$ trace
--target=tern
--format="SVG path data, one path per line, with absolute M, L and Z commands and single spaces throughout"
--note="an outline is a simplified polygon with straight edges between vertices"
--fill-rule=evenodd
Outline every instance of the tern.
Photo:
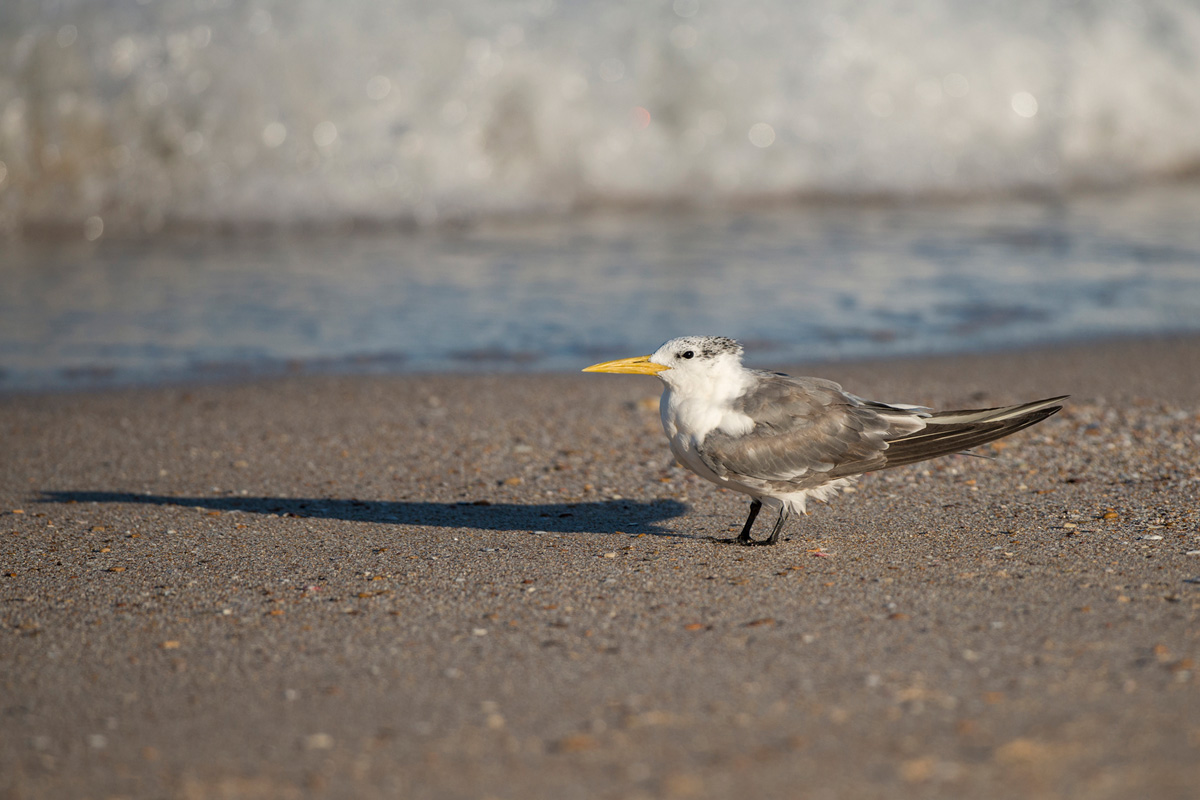
M 742 365 L 743 346 L 731 339 L 717 336 L 686 336 L 670 340 L 650 355 L 605 362 L 586 367 L 583 372 L 653 374 L 666 385 L 660 401 L 661 420 L 673 454 L 680 464 L 713 483 L 751 496 L 749 515 L 735 543 L 774 545 L 792 512 L 805 513 L 808 498 L 827 501 L 863 473 L 910 464 L 957 453 L 1020 431 L 1060 411 L 1065 395 L 1012 406 L 972 410 L 933 411 L 925 407 L 866 400 L 849 393 L 830 380 L 749 369 Z M 751 540 L 751 529 L 763 506 L 778 512 L 774 525 L 767 539 Z

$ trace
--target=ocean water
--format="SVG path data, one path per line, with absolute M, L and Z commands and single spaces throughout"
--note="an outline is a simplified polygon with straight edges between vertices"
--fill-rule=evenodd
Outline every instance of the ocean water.
M 1085 338 L 1200 330 L 1200 5 L 1190 0 L 1035 2 L 614 0 L 12 0 L 0 4 L 0 391 L 321 370 L 394 371 L 567 370 L 607 357 L 641 353 L 680 333 L 712 332 L 746 339 L 759 363 L 982 349 Z
M 753 363 L 775 366 L 805 361 L 991 349 L 1101 337 L 1200 331 L 1200 190 L 1187 184 L 1053 201 L 1008 199 L 956 203 L 787 205 L 730 211 L 609 212 L 530 221 L 488 220 L 454 228 L 247 236 L 161 235 L 149 239 L 21 240 L 7 243 L 0 272 L 0 389 L 16 390 L 327 371 L 377 372 L 575 370 L 599 360 L 650 352 L 666 339 L 686 333 L 726 334 L 746 341 Z

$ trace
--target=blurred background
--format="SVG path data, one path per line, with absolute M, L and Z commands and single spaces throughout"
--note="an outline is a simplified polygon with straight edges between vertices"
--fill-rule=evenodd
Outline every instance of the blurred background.
M 1101 337 L 1200 331 L 1200 4 L 1186 0 L 854 2 L 850 0 L 609 0 L 8 0 L 0 5 L 0 389 L 23 390 L 304 371 L 569 370 L 603 358 L 645 353 L 676 334 L 711 333 L 741 337 L 762 364 L 975 350 Z

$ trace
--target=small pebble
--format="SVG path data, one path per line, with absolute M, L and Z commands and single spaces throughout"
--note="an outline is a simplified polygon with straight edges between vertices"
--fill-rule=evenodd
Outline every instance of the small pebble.
M 594 749 L 599 746 L 599 742 L 593 737 L 587 734 L 580 733 L 568 736 L 558 742 L 557 749 L 562 752 L 579 752 Z
M 305 747 L 309 750 L 325 750 L 332 749 L 334 745 L 334 740 L 331 735 L 324 733 L 317 733 L 305 737 Z

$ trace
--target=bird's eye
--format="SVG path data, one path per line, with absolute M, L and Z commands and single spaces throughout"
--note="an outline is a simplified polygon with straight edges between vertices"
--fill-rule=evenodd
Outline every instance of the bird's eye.
M 685 359 L 690 359 L 694 357 L 694 351 L 688 350 L 681 354 L 681 357 Z

